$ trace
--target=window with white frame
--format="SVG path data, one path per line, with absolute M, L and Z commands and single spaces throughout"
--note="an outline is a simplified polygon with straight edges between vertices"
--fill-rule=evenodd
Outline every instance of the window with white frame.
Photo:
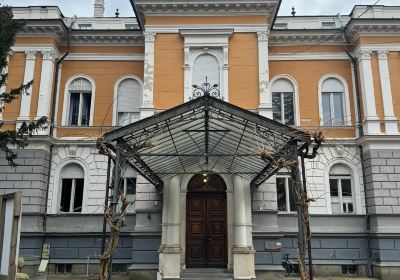
M 322 115 L 323 125 L 328 126 L 340 126 L 346 124 L 346 118 L 345 114 L 346 110 L 345 103 L 345 89 L 343 83 L 339 79 L 335 78 L 328 78 L 323 81 L 321 89 L 322 109 Z
M 352 185 L 351 172 L 349 168 L 343 164 L 337 164 L 332 166 L 329 173 L 329 180 L 331 203 L 332 213 L 354 213 L 354 201 L 353 196 Z
M 134 202 L 136 198 L 136 192 L 137 172 L 130 167 L 128 165 L 123 173 L 122 179 L 123 189 L 123 193 L 125 197 L 128 201 L 132 201 Z M 135 203 L 132 203 L 129 207 L 128 205 L 127 212 L 130 213 L 135 212 Z
M 141 85 L 138 81 L 132 78 L 127 78 L 119 83 L 117 90 L 117 126 L 124 126 L 132 123 L 140 119 L 140 109 L 142 92 Z
M 295 125 L 294 95 L 294 88 L 291 82 L 284 78 L 280 78 L 273 82 L 272 89 L 272 97 L 273 115 L 273 119 L 283 124 L 290 125 Z
M 72 163 L 65 166 L 61 171 L 61 189 L 60 202 L 59 206 L 60 212 L 82 212 L 83 195 L 84 187 L 84 170 L 79 164 Z
M 296 198 L 295 200 L 296 195 L 293 182 L 292 181 L 289 175 L 277 175 L 276 178 L 277 197 L 277 201 L 278 211 L 285 212 L 291 212 L 296 211 L 297 207 L 296 206 Z
M 70 126 L 87 126 L 90 124 L 90 120 L 92 96 L 92 84 L 87 78 L 80 77 L 73 80 L 68 86 L 69 96 L 68 124 Z
M 218 61 L 213 55 L 207 54 L 203 54 L 198 56 L 195 61 L 193 67 L 193 75 L 192 84 L 200 86 L 206 81 L 206 76 L 208 83 L 212 86 L 216 84 L 220 86 L 220 66 Z

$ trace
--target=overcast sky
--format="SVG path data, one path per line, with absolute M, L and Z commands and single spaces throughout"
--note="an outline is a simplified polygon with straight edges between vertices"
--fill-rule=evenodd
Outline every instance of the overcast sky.
M 361 4 L 373 4 L 378 0 L 283 0 L 281 6 L 279 15 L 290 15 L 292 6 L 294 6 L 298 15 L 336 15 L 337 13 L 346 14 L 350 13 L 354 5 Z M 0 0 L 0 3 L 13 6 L 48 5 L 59 6 L 63 14 L 68 17 L 72 17 L 73 15 L 82 16 L 93 16 L 93 6 L 94 0 Z M 106 16 L 114 16 L 116 8 L 118 8 L 121 16 L 133 16 L 132 9 L 128 0 L 105 0 L 106 6 Z M 380 5 L 400 5 L 400 0 L 381 0 L 377 3 Z

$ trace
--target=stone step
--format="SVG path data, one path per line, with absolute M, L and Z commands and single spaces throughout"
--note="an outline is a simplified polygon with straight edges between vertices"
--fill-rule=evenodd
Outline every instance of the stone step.
M 183 280 L 193 280 L 193 279 L 197 280 L 210 279 L 220 279 L 229 280 L 233 279 L 232 271 L 226 269 L 212 268 L 189 268 L 191 269 L 187 269 L 182 273 L 181 278 Z

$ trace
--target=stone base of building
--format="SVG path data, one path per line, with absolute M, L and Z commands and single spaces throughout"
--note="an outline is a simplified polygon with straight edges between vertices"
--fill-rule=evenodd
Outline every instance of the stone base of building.
M 373 268 L 373 277 L 374 277 L 381 280 L 389 280 L 400 279 L 400 267 L 398 266 L 395 267 L 391 266 L 386 266 L 374 265 Z

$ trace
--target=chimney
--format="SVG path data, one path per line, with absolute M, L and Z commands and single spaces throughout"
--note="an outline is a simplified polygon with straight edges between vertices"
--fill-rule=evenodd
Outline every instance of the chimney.
M 105 6 L 104 1 L 105 0 L 95 0 L 94 7 L 94 17 L 104 17 Z

